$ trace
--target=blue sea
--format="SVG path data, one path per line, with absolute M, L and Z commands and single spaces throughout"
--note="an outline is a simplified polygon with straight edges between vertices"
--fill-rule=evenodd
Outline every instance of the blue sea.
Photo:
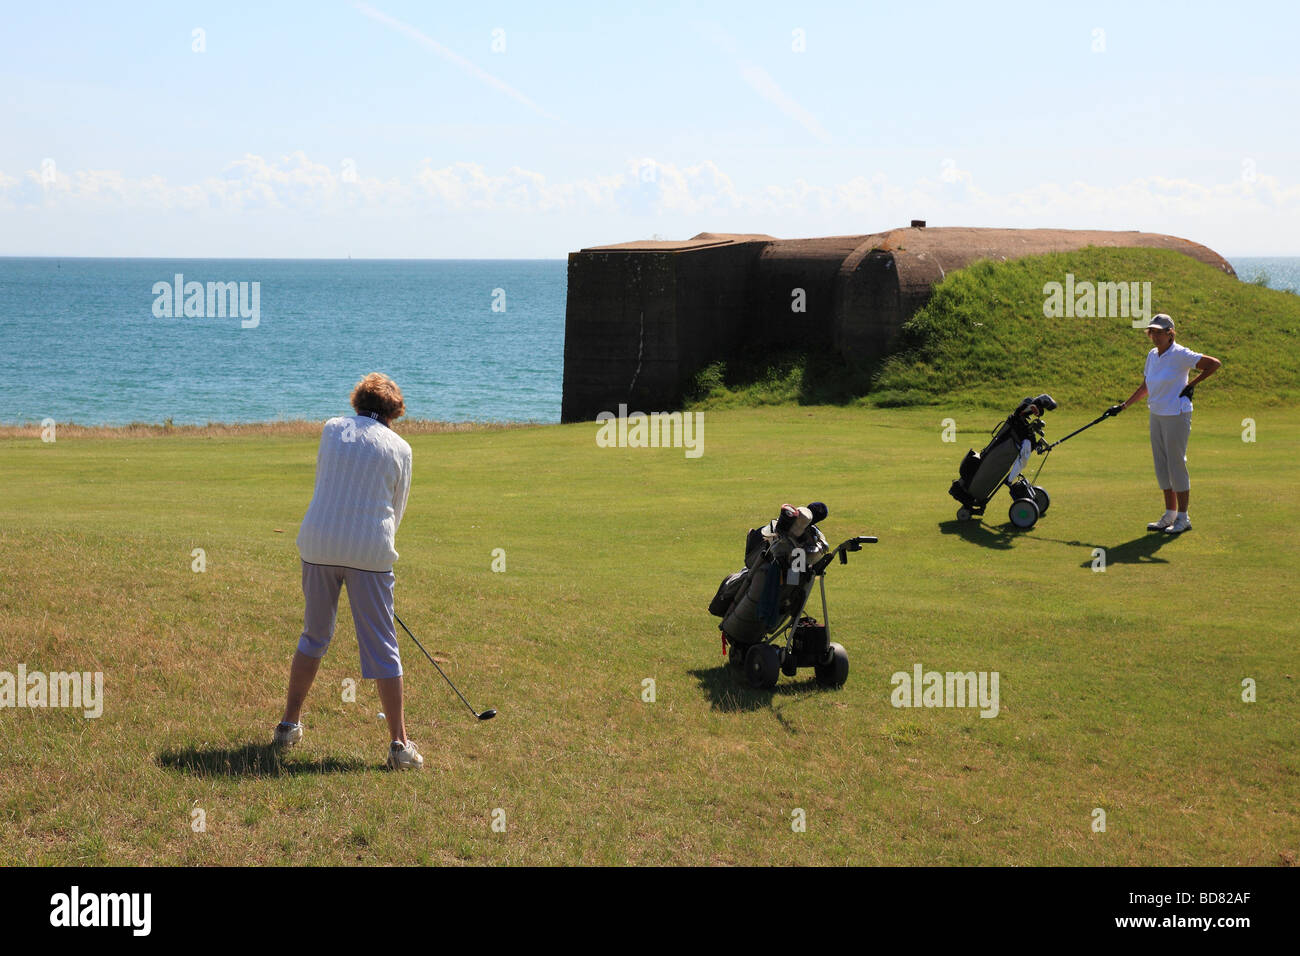
M 1270 288 L 1300 293 L 1300 257 L 1235 257 L 1228 260 L 1242 281 L 1251 282 L 1261 282 Z
M 0 423 L 36 422 L 46 418 L 83 424 L 254 422 L 294 419 L 320 420 L 347 411 L 350 388 L 367 371 L 389 373 L 402 386 L 410 417 L 448 421 L 558 422 L 560 416 L 567 269 L 565 260 L 213 260 L 0 258 Z M 1263 275 L 1271 288 L 1300 290 L 1300 258 L 1237 258 L 1230 260 L 1244 282 Z M 253 282 L 258 283 L 257 320 L 208 312 L 207 283 L 245 283 L 245 303 L 251 312 Z M 184 316 L 185 284 L 201 282 L 204 294 L 191 302 L 203 315 Z M 174 314 L 172 293 L 154 293 L 157 283 L 173 287 L 181 274 L 181 316 Z
M 410 417 L 447 421 L 558 421 L 560 416 L 567 270 L 565 260 L 209 260 L 0 258 L 0 423 L 34 422 L 46 418 L 82 424 L 253 422 L 295 419 L 319 420 L 348 411 L 350 389 L 363 374 L 375 370 L 391 375 L 402 388 Z M 230 300 L 218 288 L 208 314 L 207 283 L 244 283 L 244 303 L 251 314 L 253 283 L 258 283 L 256 324 L 238 314 L 218 316 Z M 191 304 L 202 316 L 171 315 L 172 294 L 153 291 L 157 283 L 174 287 L 177 275 L 204 288 Z

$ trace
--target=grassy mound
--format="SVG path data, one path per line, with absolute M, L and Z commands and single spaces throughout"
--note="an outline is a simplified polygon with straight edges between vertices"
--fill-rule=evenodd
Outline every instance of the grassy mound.
M 1046 389 L 1061 401 L 1102 406 L 1126 397 L 1139 384 L 1147 340 L 1128 318 L 1045 318 L 1045 286 L 1073 274 L 1077 282 L 1151 282 L 1151 313 L 1166 312 L 1176 318 L 1180 342 L 1223 359 L 1225 368 L 1198 399 L 1208 403 L 1249 398 L 1253 404 L 1284 404 L 1300 397 L 1300 297 L 1234 279 L 1181 254 L 1165 250 L 1095 248 L 997 263 L 983 261 L 947 276 L 926 306 L 901 328 L 892 353 L 874 366 L 856 370 L 834 356 L 801 353 L 713 364 L 699 373 L 689 399 L 694 408 L 775 404 L 964 405 L 1000 408 L 1028 394 Z

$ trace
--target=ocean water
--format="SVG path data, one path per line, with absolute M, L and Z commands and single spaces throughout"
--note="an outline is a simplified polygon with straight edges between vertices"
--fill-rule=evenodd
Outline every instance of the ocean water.
M 1300 292 L 1300 257 L 1237 257 L 1228 259 L 1242 281 L 1253 282 L 1262 276 L 1264 280 L 1264 284 L 1270 288 Z
M 399 382 L 411 417 L 449 421 L 559 421 L 562 387 L 566 264 L 563 260 L 196 260 L 0 258 L 0 422 L 68 421 L 84 424 L 248 422 L 325 418 L 348 411 L 350 388 L 366 372 L 383 371 Z M 176 274 L 204 284 L 203 317 L 159 317 L 155 283 L 174 284 Z M 245 303 L 252 312 L 252 282 L 258 282 L 257 320 L 207 314 L 206 283 L 245 282 Z

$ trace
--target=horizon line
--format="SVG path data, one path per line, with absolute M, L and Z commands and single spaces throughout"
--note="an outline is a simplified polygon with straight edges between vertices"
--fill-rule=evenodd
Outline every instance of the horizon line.
M 0 260 L 13 259 L 57 260 L 106 260 L 129 261 L 139 260 L 198 261 L 275 261 L 298 262 L 345 262 L 349 261 L 382 262 L 566 262 L 570 253 L 557 257 L 544 256 L 526 257 L 419 257 L 385 256 L 301 257 L 289 256 L 183 256 L 149 255 L 116 256 L 108 255 L 84 255 L 16 254 L 0 253 Z M 1241 258 L 1300 258 L 1299 251 L 1290 253 L 1275 252 L 1263 253 L 1218 253 L 1226 259 Z
M 537 261 L 556 262 L 567 261 L 567 257 L 471 257 L 313 257 L 261 256 L 114 256 L 90 255 L 24 255 L 0 254 L 0 260 L 10 259 L 73 260 L 114 260 L 131 261 L 135 260 L 200 261 L 282 261 L 305 262 L 341 262 L 354 261 L 387 262 L 397 261 L 406 262 L 487 262 L 516 261 L 520 262 Z

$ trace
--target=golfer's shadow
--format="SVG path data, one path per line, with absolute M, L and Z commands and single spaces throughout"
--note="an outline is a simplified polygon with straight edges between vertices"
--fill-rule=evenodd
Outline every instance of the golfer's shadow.
M 268 743 L 251 744 L 229 747 L 193 747 L 177 750 L 166 750 L 159 753 L 155 762 L 162 768 L 202 777 L 267 777 L 354 772 L 372 769 L 359 759 L 322 758 L 314 761 L 286 760 L 279 749 Z
M 713 668 L 688 671 L 699 683 L 701 689 L 709 700 L 712 710 L 724 712 L 750 712 L 771 708 L 779 721 L 789 730 L 796 732 L 784 719 L 779 708 L 774 706 L 774 699 L 780 697 L 791 697 L 809 691 L 827 690 L 819 686 L 812 677 L 805 681 L 782 681 L 773 689 L 755 689 L 747 683 L 742 672 L 728 664 L 722 664 Z
M 1008 550 L 1012 548 L 1019 532 L 1008 522 L 999 527 L 990 526 L 976 518 L 965 520 L 952 519 L 938 523 L 940 531 L 945 534 L 955 534 L 966 540 L 983 547 L 1000 550 Z
M 1152 532 L 1116 546 L 1110 547 L 1075 541 L 1065 543 L 1090 549 L 1090 556 L 1080 563 L 1080 567 L 1092 568 L 1099 557 L 1094 554 L 1097 549 L 1103 550 L 1106 564 L 1123 564 L 1168 563 L 1166 559 L 1157 556 L 1156 552 L 1178 535 Z

